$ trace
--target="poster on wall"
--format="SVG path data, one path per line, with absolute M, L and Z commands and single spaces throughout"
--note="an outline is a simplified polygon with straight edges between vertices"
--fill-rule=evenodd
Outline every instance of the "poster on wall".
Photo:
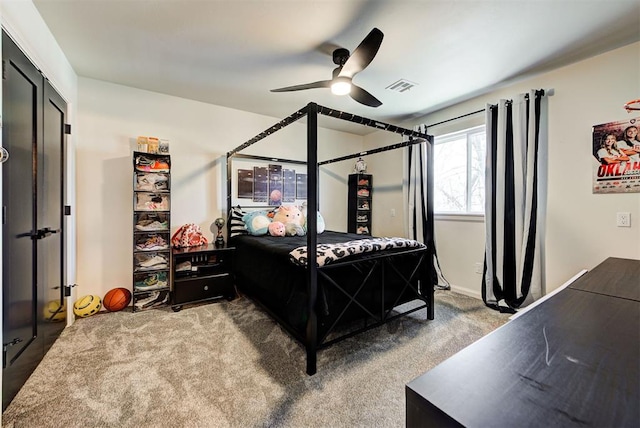
M 296 173 L 294 169 L 284 169 L 283 170 L 283 203 L 291 203 L 295 202 L 296 196 Z
M 253 201 L 256 202 L 267 202 L 268 198 L 268 167 L 258 167 L 257 165 L 254 169 L 254 178 Z
M 232 205 L 251 206 L 277 206 L 287 203 L 300 204 L 304 201 L 298 199 L 306 199 L 306 165 L 294 164 L 286 162 L 281 163 L 263 162 L 256 160 L 243 160 L 238 161 L 237 167 L 232 167 Z
M 282 201 L 282 165 L 270 164 L 268 165 L 269 177 L 269 206 L 277 206 L 281 205 Z
M 244 169 L 238 169 L 238 173 L 237 198 L 244 198 L 253 199 L 253 182 L 254 184 L 253 175 L 254 170 Z
M 626 121 L 614 122 L 593 126 L 592 151 L 594 159 L 593 166 L 593 193 L 631 193 L 640 192 L 640 116 Z
M 307 199 L 307 174 L 296 174 L 296 198 L 299 199 Z

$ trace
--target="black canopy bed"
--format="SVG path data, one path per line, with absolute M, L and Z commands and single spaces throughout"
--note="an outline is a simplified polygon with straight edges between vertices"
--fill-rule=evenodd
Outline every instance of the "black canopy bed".
M 422 133 L 320 106 L 311 103 L 227 153 L 227 173 L 228 245 L 235 247 L 233 269 L 238 289 L 265 310 L 291 335 L 305 347 L 307 359 L 306 372 L 311 375 L 316 372 L 317 351 L 334 343 L 416 311 L 426 309 L 428 319 L 434 319 L 434 287 L 436 280 L 433 255 L 432 192 L 427 192 L 427 222 L 425 244 L 402 238 L 377 238 L 347 233 L 318 230 L 318 216 L 307 215 L 305 236 L 259 236 L 233 231 L 244 211 L 266 207 L 233 205 L 232 166 L 234 159 L 252 160 L 269 162 L 277 159 L 239 153 L 257 142 L 302 118 L 307 118 L 307 161 L 277 158 L 281 162 L 305 165 L 307 175 L 306 192 L 308 213 L 319 212 L 318 201 L 319 167 L 331 163 L 404 147 L 427 141 L 427 188 L 432 189 L 432 137 Z M 408 139 L 400 143 L 333 159 L 318 161 L 318 114 L 398 134 Z M 317 263 L 306 263 L 314 259 Z

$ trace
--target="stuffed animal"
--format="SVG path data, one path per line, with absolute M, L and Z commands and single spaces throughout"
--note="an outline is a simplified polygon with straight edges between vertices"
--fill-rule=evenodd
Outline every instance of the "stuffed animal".
M 252 235 L 259 236 L 268 234 L 268 228 L 272 220 L 266 215 L 268 214 L 264 211 L 253 211 L 246 214 L 242 217 L 242 220 L 245 224 L 246 230 Z
M 304 223 L 304 217 L 301 211 L 297 206 L 291 205 L 284 205 L 279 207 L 272 220 L 282 222 L 285 226 L 285 232 L 287 236 L 304 235 L 304 231 L 303 227 Z
M 285 230 L 285 226 L 282 222 L 278 221 L 274 221 L 269 224 L 268 229 L 270 235 L 273 236 L 285 236 L 286 231 Z
M 317 215 L 317 233 L 320 234 L 324 232 L 326 228 L 324 219 L 318 210 Z M 301 209 L 303 216 L 305 220 L 304 221 L 303 228 L 306 235 L 307 229 L 307 222 L 308 218 L 307 211 L 307 202 L 303 202 Z
M 289 223 L 285 225 L 285 232 L 286 236 L 303 236 L 305 235 L 305 231 L 303 227 L 297 224 L 293 223 Z

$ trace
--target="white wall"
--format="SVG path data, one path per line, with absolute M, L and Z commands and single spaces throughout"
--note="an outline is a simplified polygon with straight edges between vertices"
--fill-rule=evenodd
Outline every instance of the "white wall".
M 102 296 L 113 287 L 132 287 L 133 214 L 132 167 L 132 153 L 137 135 L 160 137 L 170 141 L 171 167 L 171 214 L 172 232 L 184 223 L 197 223 L 210 241 L 213 237 L 210 228 L 212 222 L 226 211 L 226 153 L 278 122 L 282 118 L 273 118 L 80 77 L 77 160 L 78 236 L 78 273 L 79 295 L 96 294 Z M 340 163 L 321 169 L 320 184 L 322 191 L 320 206 L 328 228 L 346 230 L 346 180 L 351 164 Z M 295 123 L 275 133 L 242 153 L 306 160 L 306 124 Z M 362 146 L 362 137 L 341 132 L 318 129 L 319 158 L 324 159 L 359 151 Z
M 552 291 L 583 268 L 591 269 L 608 257 L 616 257 L 640 259 L 640 193 L 626 194 L 591 194 L 593 159 L 591 152 L 592 126 L 632 118 L 622 107 L 627 101 L 637 98 L 640 93 L 640 42 L 519 82 L 419 119 L 408 126 L 420 123 L 432 124 L 484 108 L 487 103 L 495 104 L 500 98 L 511 99 L 515 94 L 534 89 L 554 89 L 555 95 L 549 97 L 549 144 L 548 197 L 546 245 L 546 279 L 547 291 Z M 445 276 L 456 290 L 480 297 L 481 276 L 474 272 L 474 264 L 484 260 L 484 221 L 437 220 L 435 227 L 437 249 Z M 375 233 L 392 234 L 403 233 L 402 221 L 390 218 L 390 210 L 394 207 L 400 216 L 403 206 L 400 192 L 379 193 L 376 185 L 401 186 L 399 172 L 388 168 L 388 164 L 401 166 L 400 153 L 387 152 L 384 157 L 371 156 L 367 158 L 370 172 L 374 174 L 375 207 L 373 228 Z M 484 115 L 480 114 L 429 129 L 428 134 L 439 135 L 483 123 Z M 631 212 L 632 228 L 616 228 L 616 214 L 620 211 Z M 379 145 L 377 134 L 365 138 L 366 147 Z M 635 112 L 635 117 L 640 117 L 640 112 Z

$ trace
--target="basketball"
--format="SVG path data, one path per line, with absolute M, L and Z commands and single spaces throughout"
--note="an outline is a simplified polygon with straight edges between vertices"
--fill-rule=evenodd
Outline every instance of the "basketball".
M 105 308 L 109 311 L 114 312 L 119 311 L 123 309 L 128 306 L 131 300 L 131 293 L 128 289 L 124 288 L 114 288 L 106 293 L 103 300 L 103 304 Z
M 62 321 L 66 319 L 66 305 L 64 304 L 60 305 L 59 300 L 53 300 L 48 302 L 44 309 L 44 320 L 51 322 L 57 322 Z
M 98 312 L 102 306 L 100 297 L 96 295 L 85 295 L 80 298 L 74 303 L 73 308 L 75 314 L 80 317 L 88 317 Z

